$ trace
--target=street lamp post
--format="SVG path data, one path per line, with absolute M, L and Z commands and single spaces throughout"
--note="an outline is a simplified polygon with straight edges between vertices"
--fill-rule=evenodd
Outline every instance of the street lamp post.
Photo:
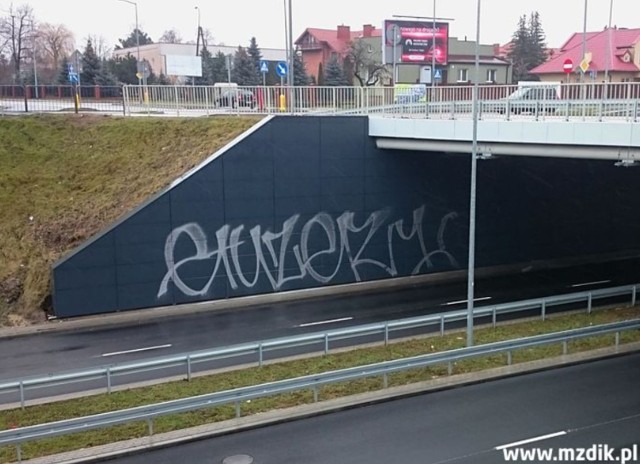
M 136 70 L 138 79 L 139 87 L 142 83 L 142 80 L 144 77 L 146 82 L 145 74 L 146 73 L 142 72 L 142 77 L 140 74 L 142 70 L 140 58 L 140 48 L 139 35 L 138 14 L 138 10 L 137 3 L 133 1 L 129 0 L 117 0 L 119 1 L 134 5 L 135 9 L 135 32 L 137 52 L 137 63 Z
M 197 10 L 197 15 L 198 19 L 197 24 L 197 31 L 196 52 L 196 56 L 200 55 L 199 54 L 199 49 L 200 39 L 203 34 L 201 32 L 201 14 L 200 10 L 198 6 L 195 6 L 195 10 Z M 203 48 L 204 46 L 204 37 L 203 39 Z
M 469 220 L 469 247 L 468 270 L 467 321 L 467 347 L 473 346 L 474 342 L 473 327 L 474 320 L 473 313 L 474 309 L 475 259 L 475 235 L 477 175 L 477 167 L 478 145 L 477 135 L 478 129 L 478 86 L 480 74 L 479 59 L 480 23 L 481 0 L 477 0 L 477 15 L 475 53 L 475 77 L 473 89 L 473 118 L 472 141 L 471 168 L 470 197 Z
M 436 42 L 436 0 L 433 0 L 433 11 L 432 34 L 432 56 L 431 79 L 431 89 L 432 87 L 431 98 L 434 102 L 435 92 L 435 67 L 436 57 L 435 59 L 436 50 L 435 46 Z
M 610 0 L 609 17 L 607 33 L 607 37 L 608 41 L 607 46 L 607 54 L 605 62 L 605 86 L 609 81 L 609 71 L 612 66 L 612 34 L 611 27 L 612 23 L 613 1 L 614 0 Z

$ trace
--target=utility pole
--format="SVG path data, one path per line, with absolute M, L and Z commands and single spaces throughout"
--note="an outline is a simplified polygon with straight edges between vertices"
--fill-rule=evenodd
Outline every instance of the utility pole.
M 478 133 L 478 86 L 480 73 L 479 58 L 480 24 L 481 0 L 477 0 L 477 15 L 475 53 L 475 75 L 473 90 L 473 118 L 472 141 L 471 166 L 470 200 L 469 217 L 469 246 L 468 269 L 467 321 L 467 347 L 474 346 L 474 335 L 473 330 L 474 320 L 473 311 L 474 313 L 475 281 L 475 247 L 477 179 Z

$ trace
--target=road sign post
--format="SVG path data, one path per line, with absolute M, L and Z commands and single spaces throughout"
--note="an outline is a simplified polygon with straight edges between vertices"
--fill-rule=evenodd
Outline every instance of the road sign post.
M 280 111 L 285 111 L 287 103 L 286 97 L 283 91 L 282 92 L 282 87 L 284 87 L 284 79 L 288 73 L 288 66 L 286 62 L 277 62 L 276 69 L 276 73 L 281 79 L 281 83 L 280 106 Z M 289 84 L 292 85 L 292 83 Z
M 264 60 L 260 61 L 260 72 L 262 73 L 263 81 L 263 86 L 266 86 L 266 75 L 268 72 L 269 71 L 268 62 Z
M 566 80 L 568 84 L 569 82 L 569 76 L 570 74 L 573 70 L 573 63 L 571 59 L 568 58 L 564 60 L 563 65 L 563 71 L 566 75 Z

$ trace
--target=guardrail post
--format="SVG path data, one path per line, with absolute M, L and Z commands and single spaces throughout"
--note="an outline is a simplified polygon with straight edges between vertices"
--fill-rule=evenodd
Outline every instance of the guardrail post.
M 563 355 L 567 355 L 568 353 L 568 342 L 569 341 L 565 340 L 562 342 L 563 350 Z
M 384 339 L 384 345 L 387 346 L 389 341 L 389 329 L 388 324 L 385 324 Z
M 149 436 L 152 436 L 154 431 L 153 428 L 153 417 L 151 417 L 147 419 L 148 428 L 149 432 Z
M 189 354 L 187 357 L 187 381 L 190 381 L 191 379 L 191 357 Z
M 387 389 L 388 387 L 388 374 L 384 373 L 386 374 L 383 374 L 383 389 Z
M 447 365 L 447 371 L 449 376 L 451 376 L 453 372 L 453 366 L 451 362 L 448 362 Z
M 507 364 L 510 365 L 512 364 L 512 351 L 510 350 L 508 351 L 507 352 Z
M 20 381 L 19 387 L 20 389 L 20 399 L 21 409 L 24 409 L 25 407 L 25 396 L 24 385 L 23 381 Z
M 541 315 L 542 321 L 545 321 L 546 319 L 546 300 L 543 300 L 541 306 Z
M 615 332 L 615 345 L 616 351 L 618 350 L 620 341 L 620 332 Z
M 203 89 L 205 96 L 205 103 L 206 115 L 208 116 L 210 115 L 209 110 L 209 98 L 208 91 L 209 89 L 206 85 Z
M 636 288 L 635 284 L 632 290 L 632 298 L 631 305 L 633 308 L 636 304 L 637 290 L 637 286 Z
M 327 354 L 328 354 L 329 348 L 329 334 L 327 333 L 325 333 L 325 344 L 324 353 Z
M 22 462 L 22 458 L 21 445 L 19 442 L 17 445 L 16 443 L 16 450 L 17 460 L 18 462 Z
M 591 314 L 592 310 L 592 294 L 590 291 L 588 294 L 588 306 L 587 308 L 588 314 Z
M 178 89 L 177 85 L 174 85 L 174 93 L 176 105 L 176 114 L 179 118 L 180 115 L 179 104 L 179 98 Z
M 440 319 L 440 332 L 441 336 L 444 336 L 445 324 L 445 319 L 443 314 Z
M 493 328 L 496 328 L 497 324 L 497 316 L 496 309 L 495 306 L 492 312 L 492 320 Z
M 240 418 L 241 416 L 241 408 L 240 403 L 241 402 L 237 401 L 235 403 L 235 410 L 236 418 Z
M 314 385 L 313 390 L 313 398 L 315 403 L 319 402 L 318 401 L 318 389 L 316 385 Z
M 111 374 L 110 367 L 107 367 L 106 371 L 107 381 L 107 393 L 110 394 L 111 392 Z
M 604 101 L 601 99 L 599 103 L 599 107 L 598 122 L 602 122 L 603 118 L 604 108 Z
M 262 367 L 263 365 L 263 347 L 262 343 L 259 343 L 258 347 L 259 361 L 259 367 Z

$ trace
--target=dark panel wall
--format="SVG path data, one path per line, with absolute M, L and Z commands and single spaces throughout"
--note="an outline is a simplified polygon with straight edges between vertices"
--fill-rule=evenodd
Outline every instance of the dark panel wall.
M 376 150 L 374 140 L 368 137 L 367 117 L 277 117 L 220 156 L 54 267 L 54 305 L 57 316 L 64 317 L 336 284 L 464 268 L 467 260 L 469 156 Z M 636 170 L 615 168 L 612 163 L 507 157 L 479 163 L 477 265 L 485 266 L 640 248 L 640 184 Z

